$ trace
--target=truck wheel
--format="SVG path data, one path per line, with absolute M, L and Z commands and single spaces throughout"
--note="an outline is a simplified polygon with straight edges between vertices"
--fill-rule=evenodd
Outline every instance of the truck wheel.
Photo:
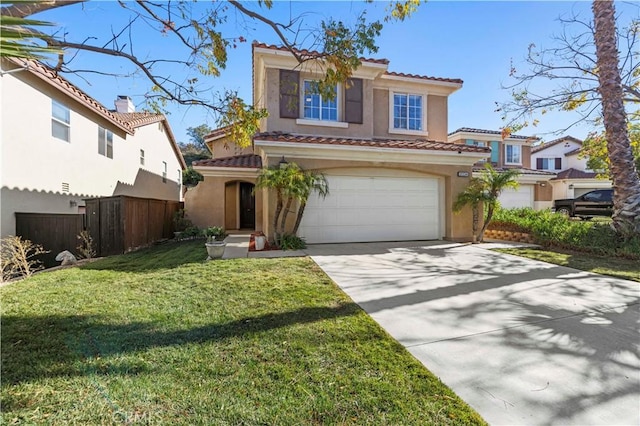
M 569 208 L 565 207 L 561 207 L 557 209 L 556 208 L 556 212 L 566 216 L 570 216 L 571 214 L 571 212 Z

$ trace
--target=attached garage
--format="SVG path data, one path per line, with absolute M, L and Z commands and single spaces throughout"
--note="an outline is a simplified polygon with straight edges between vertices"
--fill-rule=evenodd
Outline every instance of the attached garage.
M 436 178 L 417 176 L 366 176 L 326 175 L 331 193 L 323 199 L 314 194 L 309 199 L 300 228 L 299 233 L 308 243 L 330 243 L 417 240 L 441 239 L 443 235 L 441 224 L 442 218 L 440 181 Z
M 525 207 L 534 208 L 534 186 L 530 184 L 522 184 L 516 189 L 507 189 L 503 190 L 499 197 L 499 201 L 502 208 L 523 208 Z

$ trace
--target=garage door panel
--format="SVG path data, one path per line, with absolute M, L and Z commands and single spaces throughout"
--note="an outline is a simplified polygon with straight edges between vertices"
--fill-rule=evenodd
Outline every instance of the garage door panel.
M 441 237 L 439 222 L 440 215 L 438 181 L 431 178 L 371 177 L 339 176 L 327 176 L 330 194 L 324 199 L 314 194 L 309 199 L 299 234 L 310 243 L 407 240 L 426 239 L 437 239 Z
M 532 185 L 520 185 L 516 190 L 510 188 L 503 190 L 499 197 L 499 201 L 502 208 L 520 208 L 527 207 L 534 208 L 534 193 Z

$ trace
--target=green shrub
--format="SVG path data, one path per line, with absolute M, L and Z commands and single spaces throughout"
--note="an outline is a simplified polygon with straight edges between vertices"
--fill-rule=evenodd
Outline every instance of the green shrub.
M 298 250 L 306 248 L 306 244 L 304 239 L 295 235 L 291 234 L 284 234 L 280 237 L 279 248 L 282 250 Z
M 222 227 L 218 226 L 211 226 L 202 230 L 202 234 L 206 237 L 208 242 L 221 241 L 225 239 L 228 234 L 225 231 Z
M 488 229 L 505 230 L 530 233 L 540 245 L 587 252 L 604 255 L 612 255 L 630 258 L 640 258 L 640 236 L 625 241 L 616 234 L 608 224 L 592 222 L 571 220 L 566 216 L 546 210 L 538 211 L 528 208 L 520 209 L 497 209 L 494 218 Z

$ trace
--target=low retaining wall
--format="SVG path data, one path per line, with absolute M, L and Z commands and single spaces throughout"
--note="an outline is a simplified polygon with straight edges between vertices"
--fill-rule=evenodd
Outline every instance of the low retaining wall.
M 484 234 L 484 238 L 494 239 L 517 242 L 535 244 L 536 242 L 533 236 L 527 233 L 497 230 L 486 230 Z

